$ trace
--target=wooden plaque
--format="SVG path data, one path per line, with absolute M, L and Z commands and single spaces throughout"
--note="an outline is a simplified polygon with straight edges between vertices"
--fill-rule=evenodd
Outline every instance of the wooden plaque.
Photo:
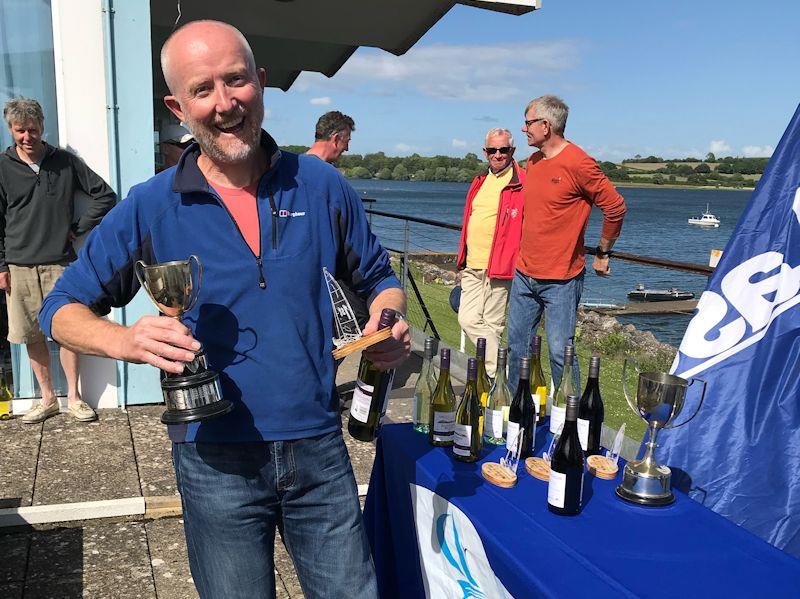
M 487 481 L 497 486 L 505 488 L 511 488 L 517 483 L 517 476 L 513 474 L 496 462 L 487 462 L 482 465 L 482 475 Z
M 334 359 L 338 359 L 343 358 L 357 351 L 362 350 L 390 337 L 392 332 L 390 328 L 384 328 L 368 335 L 363 336 L 359 339 L 339 348 L 335 348 L 332 352 Z
M 530 457 L 525 460 L 526 469 L 531 476 L 543 481 L 549 481 L 550 473 L 550 464 L 544 458 L 538 457 Z
M 587 458 L 587 465 L 589 472 L 595 475 L 596 477 L 608 480 L 613 480 L 616 476 L 619 470 L 618 465 L 608 458 L 600 455 L 592 455 Z

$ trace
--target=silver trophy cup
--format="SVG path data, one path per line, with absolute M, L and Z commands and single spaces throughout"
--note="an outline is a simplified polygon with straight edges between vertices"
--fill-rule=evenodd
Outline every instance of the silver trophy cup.
M 192 422 L 228 413 L 233 409 L 233 403 L 222 398 L 218 374 L 208 368 L 205 354 L 201 348 L 196 353 L 193 361 L 186 364 L 182 374 L 161 372 L 161 384 L 163 396 L 167 409 L 160 419 L 165 424 L 179 424 Z M 193 255 L 186 260 L 147 265 L 141 259 L 135 263 L 134 271 L 142 287 L 162 314 L 180 320 L 181 316 L 192 308 L 197 301 L 202 277 L 202 267 L 198 257 Z M 192 262 L 196 263 L 196 275 L 192 268 Z
M 649 434 L 645 453 L 641 460 L 629 462 L 624 468 L 623 481 L 616 489 L 616 494 L 624 500 L 646 506 L 662 506 L 671 504 L 675 498 L 671 490 L 671 470 L 666 466 L 658 464 L 655 458 L 657 435 L 661 429 L 683 426 L 695 417 L 703 403 L 706 390 L 706 382 L 699 379 L 688 380 L 669 374 L 658 372 L 642 372 L 635 366 L 638 373 L 638 385 L 635 401 L 628 394 L 626 379 L 628 360 L 624 360 L 622 376 L 624 393 L 629 406 L 648 424 Z M 673 424 L 683 409 L 687 388 L 698 381 L 703 385 L 701 398 L 697 408 L 690 418 L 679 424 Z

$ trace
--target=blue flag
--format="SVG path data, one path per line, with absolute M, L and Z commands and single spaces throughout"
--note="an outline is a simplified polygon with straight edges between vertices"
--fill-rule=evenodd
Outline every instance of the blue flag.
M 800 306 L 800 108 L 798 108 L 736 227 L 682 340 L 672 371 L 680 377 L 705 379 L 708 384 L 706 400 L 695 419 L 685 426 L 663 432 L 659 461 L 673 468 L 673 483 L 698 501 L 787 552 L 800 558 Z M 692 412 L 700 394 L 688 395 L 683 420 Z

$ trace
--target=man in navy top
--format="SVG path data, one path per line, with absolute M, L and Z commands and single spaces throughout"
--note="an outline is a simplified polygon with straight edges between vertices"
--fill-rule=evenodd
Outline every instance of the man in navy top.
M 170 427 L 178 486 L 182 497 L 190 566 L 200 597 L 275 597 L 273 550 L 276 526 L 280 529 L 307 597 L 376 597 L 374 570 L 361 518 L 355 480 L 342 437 L 332 358 L 333 314 L 323 274 L 324 266 L 368 301 L 370 317 L 365 333 L 374 332 L 383 307 L 405 312 L 405 298 L 385 252 L 369 229 L 359 197 L 338 172 L 314 157 L 282 152 L 262 128 L 264 69 L 257 69 L 248 43 L 238 30 L 220 22 L 196 21 L 174 32 L 162 48 L 162 67 L 170 92 L 164 103 L 190 129 L 198 142 L 186 149 L 177 165 L 134 187 L 91 236 L 79 260 L 71 265 L 45 300 L 39 317 L 44 331 L 75 351 L 155 366 L 179 374 L 202 342 L 210 367 L 220 373 L 223 396 L 235 404 L 232 413 L 208 421 Z M 182 319 L 145 316 L 129 327 L 100 318 L 113 307 L 127 304 L 139 288 L 132 267 L 139 258 L 148 264 L 188 258 L 192 253 L 200 257 L 205 272 L 198 302 Z M 408 357 L 410 342 L 407 324 L 401 319 L 393 328 L 391 337 L 367 352 L 378 368 L 392 368 Z

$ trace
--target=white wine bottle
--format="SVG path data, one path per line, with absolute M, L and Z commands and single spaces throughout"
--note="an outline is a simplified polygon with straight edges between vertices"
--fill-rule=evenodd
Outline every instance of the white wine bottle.
M 429 431 L 429 412 L 432 395 L 436 385 L 435 370 L 433 364 L 433 358 L 435 351 L 436 340 L 432 337 L 428 337 L 425 342 L 422 366 L 415 386 L 414 397 L 413 427 L 416 432 L 427 434 Z
M 547 386 L 541 366 L 541 354 L 542 338 L 538 335 L 534 337 L 531 367 L 531 376 L 530 380 L 531 386 L 531 392 L 535 404 L 537 404 L 537 425 L 543 425 L 546 414 L 547 394 Z
M 376 368 L 366 355 L 362 354 L 357 377 L 356 386 L 353 393 L 348 424 L 348 431 L 352 437 L 361 441 L 370 442 L 376 439 L 386 407 L 391 389 L 395 371 L 393 369 L 382 371 Z M 396 318 L 396 311 L 387 308 L 382 310 L 379 322 L 378 329 L 390 328 L 394 325 Z
M 482 433 L 481 426 L 483 409 L 478 395 L 477 384 L 478 367 L 476 358 L 469 358 L 468 362 L 466 387 L 456 413 L 454 433 L 454 441 L 453 450 L 455 458 L 460 461 L 469 462 L 474 462 L 478 460 L 482 444 Z
M 476 381 L 479 397 L 482 407 L 485 407 L 491 387 L 491 383 L 487 373 L 485 364 L 486 342 L 486 338 L 478 338 L 476 342 L 477 377 Z
M 508 415 L 512 397 L 507 382 L 506 368 L 507 362 L 507 348 L 501 347 L 498 351 L 496 377 L 492 388 L 487 399 L 484 421 L 484 441 L 489 444 L 496 445 L 502 445 L 506 443 L 506 434 Z
M 440 369 L 438 382 L 431 401 L 430 415 L 429 442 L 435 446 L 453 446 L 454 425 L 456 406 L 455 396 L 450 379 L 450 348 L 443 348 L 440 352 Z
M 548 485 L 548 509 L 555 514 L 569 516 L 578 514 L 582 508 L 582 499 L 584 476 L 584 455 L 578 435 L 577 422 L 579 403 L 578 397 L 571 394 L 568 398 L 563 430 L 551 459 L 551 467 Z
M 575 356 L 574 346 L 568 344 L 564 349 L 564 362 L 562 374 L 560 382 L 555 394 L 554 393 L 550 419 L 550 432 L 557 435 L 564 422 L 566 410 L 566 399 L 571 395 L 578 395 L 578 390 L 574 387 L 573 368 L 573 364 Z

